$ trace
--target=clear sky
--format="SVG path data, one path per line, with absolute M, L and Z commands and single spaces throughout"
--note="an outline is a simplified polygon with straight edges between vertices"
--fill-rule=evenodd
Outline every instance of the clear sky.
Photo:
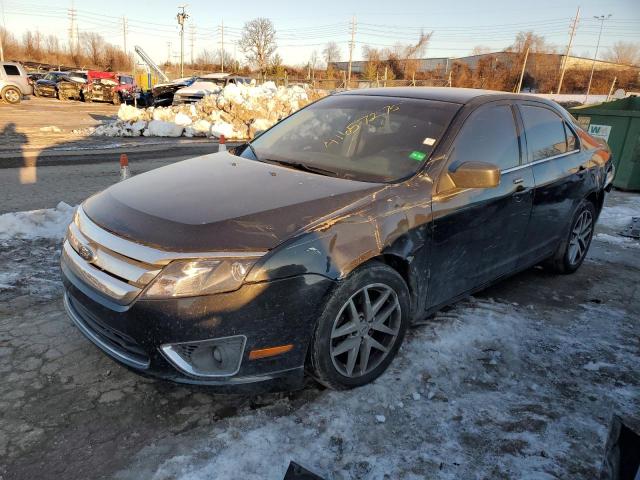
M 228 0 L 216 2 L 201 0 L 185 0 L 190 17 L 185 32 L 185 55 L 188 62 L 191 51 L 190 40 L 193 35 L 195 55 L 204 49 L 220 49 L 220 23 L 225 22 L 225 48 L 242 60 L 241 52 L 234 47 L 244 22 L 259 16 L 270 18 L 276 26 L 279 53 L 288 64 L 305 64 L 314 48 L 320 52 L 327 41 L 337 41 L 341 48 L 343 61 L 348 58 L 349 24 L 354 15 L 357 23 L 354 58 L 360 60 L 364 43 L 378 47 L 390 46 L 398 42 L 409 43 L 416 40 L 421 29 L 434 32 L 426 57 L 467 55 L 477 44 L 498 50 L 510 45 L 518 31 L 532 30 L 562 51 L 566 48 L 571 19 L 575 16 L 578 3 L 564 0 L 535 0 L 527 2 L 512 0 L 453 0 L 449 1 L 417 0 L 371 0 L 364 2 L 331 0 L 303 1 Z M 122 16 L 128 20 L 128 48 L 139 44 L 159 63 L 166 61 L 170 50 L 175 62 L 179 51 L 179 38 L 176 18 L 179 2 L 161 0 L 84 0 L 75 2 L 79 31 L 97 31 L 113 44 L 123 45 Z M 618 40 L 640 42 L 640 0 L 580 0 L 581 17 L 572 51 L 574 55 L 593 56 L 600 24 L 593 15 L 613 14 L 605 24 L 601 45 L 601 53 Z M 0 19 L 6 28 L 18 36 L 28 29 L 56 35 L 65 42 L 68 37 L 70 0 L 47 3 L 41 0 L 0 0 Z

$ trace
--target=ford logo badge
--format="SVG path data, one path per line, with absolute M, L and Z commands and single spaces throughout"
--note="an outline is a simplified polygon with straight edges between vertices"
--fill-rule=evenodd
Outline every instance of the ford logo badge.
M 84 245 L 80 245 L 78 250 L 78 254 L 85 260 L 88 262 L 92 262 L 95 258 L 95 254 L 94 253 L 88 246 Z

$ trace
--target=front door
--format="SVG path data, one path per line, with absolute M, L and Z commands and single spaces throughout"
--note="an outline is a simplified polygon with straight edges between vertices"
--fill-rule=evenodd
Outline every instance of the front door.
M 508 102 L 493 102 L 481 106 L 468 117 L 454 141 L 441 177 L 466 162 L 482 162 L 495 165 L 502 171 L 499 185 L 494 188 L 476 188 L 460 189 L 439 181 L 438 190 L 433 200 L 433 239 L 430 266 L 431 275 L 428 304 L 432 307 L 443 304 L 459 295 L 481 286 L 515 269 L 532 208 L 533 178 L 531 167 L 523 162 L 524 150 L 514 107 Z

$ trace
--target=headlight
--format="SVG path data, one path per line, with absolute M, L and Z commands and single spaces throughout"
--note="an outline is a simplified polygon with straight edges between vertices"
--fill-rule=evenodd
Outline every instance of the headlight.
M 258 260 L 254 258 L 237 258 L 190 260 L 175 261 L 166 266 L 152 282 L 144 295 L 148 298 L 165 298 L 204 295 L 232 291 L 238 289 L 242 284 L 251 266 Z

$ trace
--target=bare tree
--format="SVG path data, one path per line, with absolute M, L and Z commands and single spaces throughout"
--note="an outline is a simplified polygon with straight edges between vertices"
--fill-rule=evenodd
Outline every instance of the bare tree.
M 605 60 L 616 63 L 630 65 L 636 65 L 640 64 L 640 44 L 632 42 L 618 41 L 605 53 L 604 58 Z
M 340 48 L 336 42 L 330 40 L 325 46 L 322 52 L 323 57 L 326 62 L 328 68 L 331 63 L 340 61 L 341 57 L 341 52 Z
M 87 56 L 89 58 L 98 65 L 103 65 L 103 60 L 104 47 L 106 43 L 102 36 L 94 32 L 82 32 L 80 37 L 82 49 Z
M 472 49 L 471 54 L 472 55 L 480 55 L 490 53 L 494 50 L 490 48 L 490 47 L 482 45 L 477 45 Z
M 269 61 L 277 47 L 275 37 L 276 33 L 273 23 L 269 19 L 260 17 L 245 23 L 239 43 L 240 48 L 246 56 L 247 60 L 256 65 L 261 74 L 265 74 L 269 65 Z
M 34 32 L 26 31 L 23 36 L 23 42 L 25 54 L 29 57 L 35 60 L 41 60 L 43 51 L 42 50 L 42 36 L 39 31 Z
M 507 51 L 519 53 L 524 53 L 528 48 L 530 53 L 554 53 L 556 48 L 551 45 L 547 44 L 545 39 L 543 36 L 537 35 L 532 31 L 525 32 L 519 32 L 516 36 L 514 43 L 505 50 Z
M 408 45 L 404 48 L 404 52 L 397 57 L 402 60 L 403 68 L 403 74 L 405 78 L 409 75 L 414 75 L 418 67 L 418 59 L 423 57 L 433 32 L 426 34 L 422 31 L 416 43 Z

